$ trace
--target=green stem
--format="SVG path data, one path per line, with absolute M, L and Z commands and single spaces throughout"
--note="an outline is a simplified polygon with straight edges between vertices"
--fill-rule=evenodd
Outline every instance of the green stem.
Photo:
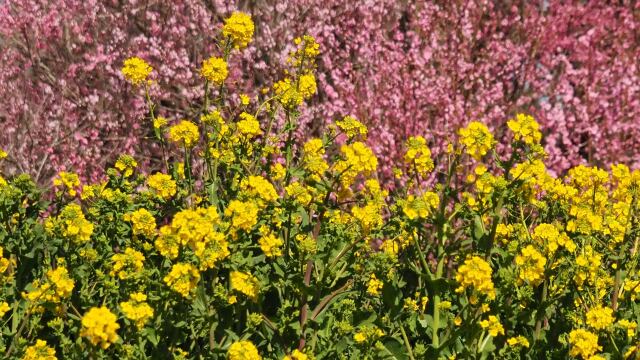
M 412 360 L 416 360 L 415 359 L 409 340 L 403 327 L 401 323 L 399 323 L 399 326 L 405 346 L 407 349 L 408 354 L 410 359 Z

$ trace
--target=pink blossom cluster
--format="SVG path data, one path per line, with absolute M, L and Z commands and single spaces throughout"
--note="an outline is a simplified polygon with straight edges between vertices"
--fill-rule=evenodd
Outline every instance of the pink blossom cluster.
M 5 171 L 25 171 L 44 181 L 59 170 L 72 168 L 86 177 L 95 178 L 121 153 L 135 153 L 142 163 L 153 165 L 154 146 L 144 138 L 151 136 L 142 94 L 126 83 L 119 72 L 123 59 L 134 55 L 144 58 L 155 68 L 152 96 L 159 101 L 159 112 L 172 120 L 192 115 L 189 104 L 199 101 L 203 91 L 197 70 L 203 59 L 216 52 L 215 42 L 222 20 L 237 8 L 251 14 L 256 24 L 256 37 L 245 52 L 232 56 L 230 87 L 251 94 L 279 79 L 293 38 L 307 32 L 316 37 L 323 50 L 318 66 L 318 94 L 303 111 L 300 136 L 319 135 L 329 122 L 350 113 L 371 127 L 369 142 L 381 160 L 382 175 L 389 176 L 394 163 L 403 150 L 404 139 L 415 133 L 426 137 L 437 154 L 458 128 L 475 119 L 489 124 L 499 138 L 505 134 L 503 124 L 518 112 L 532 113 L 542 125 L 551 169 L 559 173 L 575 164 L 586 162 L 603 166 L 611 162 L 623 162 L 637 167 L 640 162 L 640 3 L 628 0 L 614 2 L 541 0 L 535 1 L 403 1 L 389 0 L 323 1 L 313 0 L 263 1 L 45 0 L 5 0 L 0 9 L 0 146 L 12 155 Z

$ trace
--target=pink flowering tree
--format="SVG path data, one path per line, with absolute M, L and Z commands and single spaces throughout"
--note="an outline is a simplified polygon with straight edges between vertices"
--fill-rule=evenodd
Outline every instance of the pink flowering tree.
M 7 0 L 0 7 L 0 147 L 11 153 L 6 172 L 27 171 L 44 182 L 60 169 L 73 169 L 93 179 L 120 153 L 135 153 L 140 162 L 153 167 L 155 150 L 145 138 L 151 134 L 142 94 L 125 83 L 119 71 L 125 57 L 140 56 L 154 66 L 152 95 L 160 105 L 159 112 L 171 120 L 194 116 L 193 104 L 198 103 L 203 91 L 198 72 L 201 61 L 216 51 L 212 39 L 219 34 L 221 20 L 236 8 L 253 15 L 257 35 L 248 50 L 231 58 L 229 87 L 251 94 L 279 79 L 293 38 L 307 32 L 316 37 L 323 51 L 319 64 L 318 93 L 311 105 L 303 109 L 304 136 L 319 134 L 327 123 L 349 113 L 371 127 L 369 142 L 381 159 L 382 174 L 388 177 L 407 137 L 413 133 L 426 136 L 435 152 L 440 152 L 455 130 L 472 120 L 480 120 L 495 128 L 519 112 L 531 112 L 542 125 L 550 164 L 557 173 L 581 161 L 600 165 L 619 160 L 633 166 L 640 164 L 640 100 L 639 38 L 640 6 L 631 0 L 608 4 L 598 1 L 566 2 L 554 1 L 408 1 L 374 0 L 329 3 L 325 1 L 299 0 L 286 2 L 242 1 L 229 5 L 227 1 L 71 0 Z

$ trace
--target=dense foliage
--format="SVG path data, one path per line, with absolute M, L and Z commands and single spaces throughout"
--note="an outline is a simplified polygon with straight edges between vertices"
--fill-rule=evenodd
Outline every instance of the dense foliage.
M 198 117 L 169 119 L 158 115 L 159 105 L 150 90 L 156 65 L 136 56 L 126 59 L 120 71 L 131 87 L 144 94 L 147 124 L 159 146 L 161 173 L 141 173 L 136 156 L 122 153 L 106 172 L 106 181 L 85 184 L 74 171 L 59 172 L 51 189 L 41 190 L 27 174 L 0 178 L 0 316 L 0 351 L 9 359 L 165 358 L 186 359 L 522 359 L 636 359 L 638 305 L 638 197 L 640 173 L 622 165 L 612 165 L 609 172 L 596 167 L 576 166 L 560 179 L 547 172 L 541 129 L 532 116 L 520 114 L 505 122 L 503 151 L 497 151 L 498 142 L 486 125 L 474 120 L 462 126 L 440 155 L 433 155 L 424 137 L 409 136 L 393 172 L 398 185 L 389 190 L 377 180 L 378 158 L 364 142 L 371 130 L 353 116 L 338 117 L 323 136 L 300 142 L 295 137 L 302 105 L 317 93 L 316 66 L 322 47 L 309 34 L 294 39 L 282 79 L 251 96 L 228 89 L 229 63 L 251 43 L 256 27 L 248 15 L 236 12 L 224 21 L 214 54 L 201 62 L 202 100 L 191 105 Z M 14 156 L 1 151 L 0 160 Z M 229 97 L 239 99 L 230 107 Z

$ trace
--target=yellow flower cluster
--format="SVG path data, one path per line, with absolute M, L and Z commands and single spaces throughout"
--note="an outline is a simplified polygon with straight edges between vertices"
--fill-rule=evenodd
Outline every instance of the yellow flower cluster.
M 34 345 L 28 347 L 25 351 L 24 355 L 21 360 L 57 360 L 55 349 L 48 346 L 46 341 L 38 339 Z
M 95 346 L 99 344 L 102 349 L 106 349 L 118 340 L 117 330 L 121 327 L 117 322 L 117 317 L 105 306 L 99 308 L 95 307 L 91 308 L 87 313 L 85 313 L 81 320 L 82 328 L 80 336 L 87 338 L 91 344 Z
M 4 250 L 2 246 L 0 246 L 0 284 L 11 281 L 12 274 L 8 273 L 11 265 L 12 265 L 12 261 L 8 258 L 4 258 Z
M 253 301 L 255 302 L 259 293 L 259 283 L 257 279 L 251 274 L 238 271 L 232 271 L 230 274 L 230 285 L 232 290 L 235 290 L 245 295 Z
M 195 266 L 187 263 L 175 263 L 172 267 L 168 275 L 163 278 L 164 282 L 175 291 L 186 298 L 190 298 L 200 279 L 200 274 Z
M 341 175 L 340 180 L 343 186 L 347 187 L 351 185 L 359 174 L 368 175 L 377 169 L 377 159 L 372 150 L 367 147 L 363 142 L 354 142 L 353 144 L 347 145 L 343 145 L 341 149 L 344 159 L 340 160 L 335 164 L 334 168 L 337 174 Z
M 613 309 L 609 307 L 596 306 L 590 309 L 586 314 L 586 324 L 592 328 L 596 330 L 603 330 L 608 328 L 614 323 L 615 319 L 613 315 Z
M 296 181 L 285 187 L 285 191 L 288 196 L 293 199 L 298 203 L 303 206 L 308 206 L 313 199 L 313 195 L 312 188 L 303 185 Z
M 233 12 L 231 16 L 226 19 L 222 30 L 223 36 L 228 37 L 236 49 L 241 49 L 247 46 L 249 42 L 251 42 L 254 32 L 255 27 L 250 15 L 240 12 Z
M 627 336 L 632 339 L 635 335 L 638 326 L 637 322 L 633 321 L 630 321 L 626 319 L 622 319 L 618 321 L 616 325 L 622 328 L 627 331 Z
M 313 138 L 306 142 L 303 147 L 303 162 L 305 169 L 309 172 L 312 179 L 319 181 L 324 173 L 329 167 L 323 157 L 325 153 L 324 146 L 321 139 Z
M 228 75 L 228 71 L 227 64 L 223 58 L 215 57 L 211 57 L 208 59 L 204 60 L 200 72 L 201 76 L 213 84 L 218 85 L 222 85 L 226 79 Z
M 281 256 L 282 252 L 283 240 L 277 236 L 273 232 L 269 232 L 265 235 L 261 236 L 258 242 L 261 249 L 267 257 L 271 258 Z
M 380 291 L 383 287 L 384 283 L 376 277 L 376 275 L 372 273 L 369 280 L 367 287 L 367 293 L 372 296 L 376 297 L 380 295 Z
M 65 188 L 68 192 L 70 196 L 74 197 L 77 193 L 76 188 L 80 186 L 80 181 L 78 175 L 74 173 L 62 171 L 58 175 L 53 181 L 54 186 L 60 186 L 64 185 Z
M 380 204 L 372 203 L 368 203 L 362 207 L 358 206 L 354 206 L 351 210 L 353 216 L 358 222 L 361 226 L 364 233 L 369 233 L 373 229 L 378 227 L 382 225 L 383 221 L 381 213 L 382 208 L 381 208 Z
M 283 359 L 284 360 L 308 360 L 309 358 L 306 354 L 296 349 L 294 349 L 291 353 L 290 355 L 286 355 Z
M 161 227 L 160 232 L 160 236 L 156 239 L 155 244 L 156 249 L 164 256 L 171 259 L 175 259 L 178 255 L 181 246 L 188 246 L 198 258 L 201 269 L 212 268 L 220 261 L 230 255 L 228 247 L 228 242 L 223 234 L 215 230 L 215 226 L 219 221 L 219 216 L 215 207 L 206 208 L 186 209 L 177 213 L 172 220 L 171 224 Z
M 495 144 L 495 140 L 492 134 L 489 130 L 486 125 L 476 121 L 472 121 L 466 128 L 459 129 L 460 142 L 465 148 L 465 152 L 476 160 L 480 160 L 484 156 L 492 149 Z
M 354 341 L 358 343 L 372 342 L 384 336 L 385 334 L 381 329 L 374 325 L 368 325 L 360 327 L 359 331 L 354 334 Z
M 112 268 L 110 274 L 112 276 L 118 276 L 121 280 L 125 280 L 137 276 L 143 268 L 143 263 L 145 259 L 144 255 L 141 252 L 129 247 L 125 249 L 124 253 L 114 254 L 112 257 Z
M 38 303 L 51 303 L 58 304 L 62 300 L 70 297 L 74 288 L 75 284 L 74 280 L 70 278 L 68 271 L 64 266 L 59 266 L 58 268 L 46 271 L 46 281 L 41 284 L 39 280 L 34 281 L 32 285 L 34 290 L 22 294 L 25 299 L 35 304 Z
M 114 166 L 121 173 L 124 178 L 128 177 L 132 175 L 134 170 L 137 166 L 137 163 L 131 155 L 123 154 L 118 157 L 118 158 Z
M 298 80 L 298 91 L 303 99 L 307 100 L 311 98 L 317 91 L 317 86 L 315 77 L 312 72 L 308 72 L 301 75 Z
M 121 71 L 127 81 L 129 81 L 132 85 L 136 86 L 141 84 L 145 82 L 153 69 L 146 61 L 138 57 L 132 57 L 124 60 L 124 65 Z
M 177 188 L 176 182 L 169 175 L 161 173 L 157 173 L 152 175 L 147 178 L 147 184 L 150 188 L 154 190 L 157 195 L 164 200 L 168 200 L 176 194 Z
M 244 202 L 237 200 L 232 200 L 225 210 L 225 216 L 231 218 L 231 226 L 235 229 L 241 229 L 247 231 L 251 230 L 257 223 L 258 219 L 258 207 L 251 201 Z
M 365 140 L 368 132 L 368 128 L 355 118 L 351 116 L 346 116 L 341 120 L 336 121 L 336 125 L 346 134 L 349 139 L 352 139 L 360 135 Z
M 524 283 L 528 283 L 535 286 L 541 283 L 544 279 L 544 272 L 547 259 L 531 245 L 529 245 L 522 249 L 520 254 L 515 257 L 515 262 L 518 267 L 518 281 L 520 284 Z
M 542 138 L 542 134 L 539 130 L 539 125 L 531 115 L 530 115 L 520 113 L 516 115 L 516 119 L 512 119 L 507 122 L 507 125 L 514 135 L 514 139 L 517 141 L 522 141 L 526 144 L 531 145 L 538 144 Z
M 567 249 L 569 252 L 573 252 L 577 245 L 564 233 L 560 233 L 556 226 L 551 224 L 541 223 L 534 230 L 532 237 L 534 241 L 543 246 L 552 254 L 561 246 Z
M 487 319 L 480 321 L 481 328 L 487 330 L 491 336 L 496 337 L 499 335 L 504 335 L 505 333 L 504 328 L 497 317 L 493 315 L 489 315 Z
M 142 329 L 149 320 L 153 317 L 154 313 L 153 308 L 146 303 L 147 297 L 146 295 L 139 292 L 130 294 L 130 300 L 128 301 L 120 303 L 120 307 L 125 317 L 133 322 L 138 329 Z
M 132 228 L 133 234 L 137 236 L 140 235 L 145 236 L 149 238 L 153 238 L 156 233 L 156 221 L 154 216 L 147 209 L 141 208 L 133 212 L 124 216 L 125 221 L 130 221 L 132 224 Z
M 297 61 L 293 66 L 297 66 L 304 60 L 314 60 L 320 53 L 320 45 L 316 41 L 314 37 L 310 35 L 306 35 L 294 39 L 294 44 L 298 46 L 293 56 Z
M 262 134 L 259 123 L 254 116 L 246 112 L 242 112 L 239 116 L 240 120 L 236 124 L 238 132 L 241 138 L 245 140 L 249 140 L 253 138 Z
M 197 125 L 192 122 L 188 120 L 182 120 L 177 124 L 169 128 L 169 139 L 175 143 L 180 146 L 184 146 L 189 149 L 196 145 L 199 139 L 199 131 Z
M 0 302 L 0 318 L 4 317 L 5 314 L 11 309 L 8 303 L 3 301 L 4 302 Z
M 421 219 L 425 219 L 431 215 L 435 209 L 439 206 L 440 202 L 438 194 L 428 191 L 419 196 L 409 195 L 406 200 L 402 202 L 402 211 L 410 220 Z
M 408 139 L 406 143 L 407 150 L 404 155 L 404 162 L 409 166 L 408 169 L 410 174 L 414 173 L 421 176 L 424 176 L 431 172 L 434 168 L 434 164 L 431 156 L 431 152 L 425 140 L 422 136 L 415 136 Z
M 245 196 L 250 199 L 257 198 L 267 203 L 275 202 L 278 198 L 278 195 L 274 187 L 268 180 L 261 176 L 249 176 L 248 178 L 244 178 L 240 183 L 240 187 L 242 191 Z
M 583 359 L 588 359 L 597 352 L 603 348 L 598 345 L 598 336 L 592 333 L 587 330 L 581 329 L 571 330 L 569 336 L 570 350 L 569 354 L 574 357 L 578 357 L 579 355 Z
M 303 100 L 303 96 L 292 83 L 290 78 L 286 78 L 275 83 L 274 82 L 273 88 L 274 92 L 278 98 L 283 107 L 287 109 L 293 109 L 297 107 L 302 104 Z
M 48 218 L 45 223 L 45 229 L 51 233 L 56 233 L 76 244 L 81 244 L 89 241 L 94 229 L 94 225 L 86 219 L 80 206 L 74 203 L 70 203 L 63 208 L 57 218 Z
M 459 293 L 463 292 L 466 288 L 470 287 L 479 293 L 485 295 L 490 299 L 495 299 L 496 294 L 492 278 L 492 270 L 490 264 L 480 257 L 478 256 L 473 256 L 465 260 L 463 264 L 459 266 L 455 279 L 459 283 L 459 287 L 455 291 Z
M 513 337 L 507 339 L 507 344 L 512 347 L 520 346 L 525 348 L 529 348 L 530 344 L 527 338 L 523 336 L 519 335 L 521 336 Z
M 259 353 L 257 349 L 253 343 L 247 340 L 242 341 L 234 342 L 229 348 L 227 352 L 227 360 L 263 360 Z
M 153 121 L 153 125 L 154 129 L 160 129 L 166 126 L 168 123 L 169 122 L 167 118 L 161 116 L 157 116 Z

